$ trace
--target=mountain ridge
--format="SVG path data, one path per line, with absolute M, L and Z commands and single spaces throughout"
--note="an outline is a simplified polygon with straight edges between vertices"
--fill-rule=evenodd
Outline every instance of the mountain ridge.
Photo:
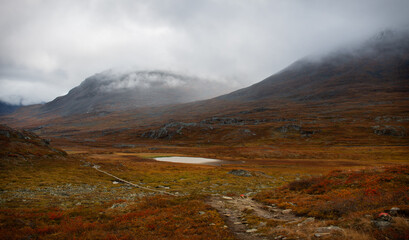
M 221 83 L 214 82 L 204 79 L 163 71 L 155 70 L 157 71 L 136 71 L 124 73 L 116 73 L 112 71 L 107 71 L 96 74 L 86 79 L 78 86 L 70 90 L 68 94 L 64 96 L 58 97 L 52 101 L 43 105 L 39 110 L 43 113 L 56 113 L 64 116 L 68 115 L 102 111 L 113 111 L 126 110 L 141 107 L 149 107 L 183 103 L 205 99 L 223 92 L 228 87 Z
M 109 140 L 113 136 L 118 136 L 131 142 L 140 137 L 150 135 L 145 133 L 163 131 L 169 131 L 168 126 L 173 126 L 176 135 L 180 139 L 206 139 L 210 142 L 218 141 L 226 136 L 242 136 L 254 139 L 275 139 L 276 134 L 270 135 L 278 129 L 295 129 L 303 136 L 303 132 L 325 134 L 327 139 L 336 139 L 342 135 L 344 140 L 352 138 L 347 133 L 353 126 L 356 133 L 356 140 L 359 144 L 366 141 L 380 141 L 385 133 L 394 129 L 409 129 L 407 125 L 409 98 L 409 41 L 408 34 L 395 37 L 384 37 L 367 42 L 356 50 L 339 51 L 319 59 L 302 59 L 279 72 L 251 86 L 214 98 L 191 102 L 162 105 L 137 107 L 116 111 L 110 111 L 106 109 L 95 109 L 95 111 L 64 115 L 57 111 L 44 112 L 44 105 L 25 107 L 1 120 L 12 126 L 33 129 L 39 133 L 51 138 L 54 136 L 73 137 L 80 135 L 87 139 L 91 135 Z M 238 130 L 244 126 L 254 126 L 255 136 L 246 129 Z M 393 119 L 388 124 L 379 125 L 377 119 Z M 228 141 L 243 141 L 238 137 L 230 137 Z M 405 133 L 402 139 L 396 137 L 395 142 L 405 142 Z M 84 85 L 92 85 L 92 81 L 85 81 Z M 74 89 L 69 93 L 73 95 L 78 90 Z M 114 91 L 122 91 L 120 87 Z M 345 125 L 344 121 L 348 121 L 349 125 Z

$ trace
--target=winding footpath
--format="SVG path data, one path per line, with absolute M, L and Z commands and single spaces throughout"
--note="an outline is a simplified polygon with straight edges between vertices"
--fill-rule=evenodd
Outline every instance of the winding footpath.
M 273 219 L 276 221 L 289 222 L 302 221 L 302 218 L 297 217 L 291 213 L 271 206 L 267 207 L 255 201 L 248 197 L 230 197 L 218 195 L 213 195 L 208 199 L 207 203 L 218 211 L 223 218 L 227 226 L 236 237 L 240 240 L 263 240 L 268 238 L 259 234 L 257 228 L 250 227 L 247 223 L 246 217 L 251 215 L 266 219 Z

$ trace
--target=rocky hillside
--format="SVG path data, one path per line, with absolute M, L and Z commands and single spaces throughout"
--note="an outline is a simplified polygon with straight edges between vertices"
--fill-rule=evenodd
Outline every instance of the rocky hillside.
M 63 151 L 55 148 L 53 148 L 50 144 L 49 140 L 39 138 L 36 134 L 26 131 L 21 131 L 13 129 L 5 125 L 0 125 L 0 160 L 10 159 L 23 160 L 32 159 L 36 159 L 37 157 L 52 156 L 64 156 L 67 154 Z
M 67 95 L 57 98 L 41 107 L 40 112 L 45 114 L 49 113 L 63 115 L 82 114 L 82 113 L 114 111 L 131 109 L 141 107 L 148 107 L 190 102 L 204 99 L 216 96 L 226 92 L 230 88 L 221 83 L 217 83 L 202 79 L 163 71 L 144 71 L 119 74 L 112 71 L 107 71 L 90 77 L 85 80 L 78 86 L 71 90 Z
M 5 115 L 11 113 L 12 113 L 18 109 L 18 108 L 22 106 L 20 105 L 15 105 L 11 104 L 1 101 L 0 102 L 0 115 Z

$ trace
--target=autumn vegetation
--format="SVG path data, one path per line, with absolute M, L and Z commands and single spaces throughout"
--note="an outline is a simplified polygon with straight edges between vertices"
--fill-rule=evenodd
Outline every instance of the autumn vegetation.
M 357 171 L 333 171 L 323 176 L 310 178 L 306 178 L 294 181 L 272 191 L 265 191 L 257 194 L 256 199 L 269 205 L 275 204 L 283 208 L 291 208 L 297 215 L 304 216 L 314 217 L 318 219 L 325 220 L 342 227 L 357 232 L 369 239 L 409 239 L 409 233 L 408 223 L 405 219 L 409 214 L 409 167 L 405 165 L 372 168 L 368 168 Z M 383 229 L 379 229 L 372 224 L 371 220 L 376 219 L 381 212 L 389 212 L 394 206 L 403 209 L 399 212 L 399 216 L 391 227 Z

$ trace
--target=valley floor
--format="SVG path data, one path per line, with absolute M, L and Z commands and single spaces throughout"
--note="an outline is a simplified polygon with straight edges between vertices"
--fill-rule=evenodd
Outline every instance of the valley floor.
M 221 239 L 387 239 L 409 239 L 409 228 L 406 217 L 409 210 L 409 172 L 407 167 L 409 150 L 404 146 L 344 146 L 322 147 L 307 146 L 294 148 L 288 147 L 224 147 L 220 146 L 192 147 L 155 145 L 147 147 L 119 148 L 105 148 L 62 146 L 70 155 L 66 158 L 43 158 L 36 160 L 7 158 L 2 160 L 0 202 L 0 239 Z M 158 162 L 152 159 L 159 156 L 185 156 L 206 157 L 232 161 L 233 164 L 214 166 Z M 374 225 L 379 213 L 392 208 L 397 206 L 402 211 L 390 221 L 390 227 L 379 228 Z M 342 204 L 361 200 L 374 202 L 372 208 L 370 203 L 334 215 L 329 203 Z M 370 192 L 371 186 L 332 181 L 333 177 L 341 180 L 343 176 L 334 176 L 334 169 L 349 176 L 363 174 L 359 180 L 373 185 L 374 190 Z M 137 188 L 94 169 L 95 164 L 100 169 L 144 188 Z M 329 210 L 319 209 L 311 202 L 315 199 Z M 295 183 L 307 181 L 301 188 L 291 188 Z M 309 192 L 308 188 L 321 189 L 321 192 Z M 371 175 L 380 177 L 371 184 Z M 346 202 L 339 203 L 335 200 L 342 199 Z M 383 200 L 379 195 L 389 197 Z M 234 168 L 244 170 L 234 172 Z M 306 210 L 310 204 L 312 211 Z

